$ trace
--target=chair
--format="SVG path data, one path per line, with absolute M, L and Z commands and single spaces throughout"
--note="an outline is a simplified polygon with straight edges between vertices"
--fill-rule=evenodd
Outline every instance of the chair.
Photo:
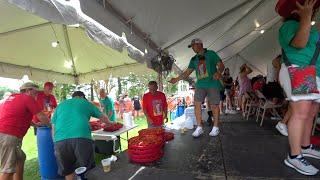
M 247 119 L 245 120 L 249 120 L 249 117 L 254 114 L 258 106 L 258 101 L 257 97 L 254 93 L 250 92 L 246 92 L 244 95 L 245 97 L 247 102 L 246 102 L 244 114 L 246 115 L 243 117 Z
M 266 98 L 260 91 L 256 91 L 255 93 L 257 96 L 259 100 L 258 106 L 256 114 L 256 122 L 260 121 L 259 120 L 259 117 L 261 117 L 260 127 L 261 126 L 262 126 L 265 116 L 266 111 L 267 109 L 271 109 L 275 115 L 277 115 L 279 118 L 280 116 L 276 110 L 276 108 L 279 108 L 283 106 L 283 104 L 275 104 L 271 101 L 267 99 Z M 261 112 L 262 110 L 262 114 Z
M 319 116 L 319 113 L 317 113 L 315 118 L 314 121 L 313 127 L 312 130 L 312 135 L 314 135 L 317 124 L 317 120 Z

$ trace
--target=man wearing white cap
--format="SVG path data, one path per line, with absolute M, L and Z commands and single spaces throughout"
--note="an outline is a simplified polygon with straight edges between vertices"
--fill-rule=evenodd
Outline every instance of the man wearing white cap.
M 4 101 L 0 103 L 0 180 L 19 179 L 23 179 L 23 172 L 24 162 L 26 158 L 25 153 L 21 150 L 22 140 L 30 126 L 33 115 L 36 115 L 40 121 L 37 125 L 49 125 L 49 120 L 47 116 L 43 113 L 41 108 L 38 105 L 35 99 L 37 94 L 38 86 L 30 82 L 28 82 L 23 84 L 20 88 L 20 93 L 11 95 Z
M 195 113 L 198 126 L 192 135 L 195 137 L 199 137 L 204 132 L 203 127 L 203 123 L 201 113 L 201 105 L 204 101 L 206 97 L 211 105 L 211 108 L 214 113 L 214 125 L 209 135 L 212 136 L 217 136 L 220 132 L 218 127 L 219 121 L 220 112 L 219 107 L 220 95 L 219 93 L 222 87 L 220 80 L 222 79 L 222 73 L 224 69 L 224 65 L 220 58 L 214 51 L 203 48 L 203 42 L 199 39 L 193 39 L 188 47 L 191 47 L 196 54 L 196 55 L 191 58 L 188 68 L 180 75 L 176 78 L 172 78 L 169 82 L 174 83 L 186 79 L 195 69 L 197 79 L 195 92 L 194 96 L 195 106 Z

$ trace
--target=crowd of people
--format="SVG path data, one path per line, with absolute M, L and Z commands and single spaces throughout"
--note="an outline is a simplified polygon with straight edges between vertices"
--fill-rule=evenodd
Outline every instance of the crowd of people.
M 159 91 L 157 82 L 151 80 L 148 85 L 149 92 L 143 95 L 141 100 L 139 97 L 129 98 L 127 94 L 119 97 L 114 103 L 105 90 L 100 88 L 98 107 L 87 100 L 85 94 L 80 91 L 73 92 L 72 99 L 65 100 L 58 105 L 52 93 L 54 86 L 51 82 L 44 83 L 44 91 L 38 91 L 38 86 L 31 82 L 25 83 L 20 87 L 20 93 L 8 95 L 0 104 L 0 179 L 22 179 L 24 163 L 26 156 L 21 148 L 22 140 L 30 126 L 34 127 L 36 135 L 37 127 L 46 126 L 52 127 L 55 154 L 58 164 L 59 174 L 73 180 L 75 167 L 83 166 L 89 169 L 94 168 L 94 150 L 89 121 L 92 116 L 107 124 L 112 123 L 118 118 L 123 118 L 125 113 L 130 113 L 137 117 L 143 110 L 149 128 L 162 127 L 168 120 L 168 112 L 180 104 L 194 105 L 194 112 L 197 124 L 193 137 L 200 137 L 204 132 L 204 121 L 201 114 L 202 104 L 207 103 L 209 117 L 208 122 L 213 126 L 209 134 L 212 138 L 220 134 L 220 114 L 233 114 L 239 112 L 245 115 L 248 98 L 247 94 L 253 95 L 257 92 L 261 92 L 264 96 L 274 104 L 282 103 L 282 120 L 275 126 L 280 133 L 288 137 L 290 149 L 288 155 L 284 160 L 284 164 L 305 175 L 316 175 L 319 170 L 308 162 L 304 157 L 309 157 L 320 159 L 320 153 L 310 141 L 313 122 L 319 110 L 320 94 L 320 63 L 317 61 L 320 49 L 318 29 L 310 24 L 320 4 L 315 0 L 305 0 L 302 4 L 297 1 L 296 6 L 286 17 L 278 7 L 279 14 L 283 17 L 284 21 L 279 31 L 279 43 L 282 49 L 282 53 L 269 63 L 267 77 L 260 75 L 250 78 L 253 71 L 249 64 L 244 64 L 240 67 L 238 76 L 234 79 L 230 76 L 230 71 L 224 64 L 216 52 L 205 48 L 201 39 L 193 39 L 188 47 L 196 54 L 191 58 L 187 69 L 177 77 L 172 78 L 169 82 L 174 84 L 189 77 L 192 72 L 196 71 L 196 79 L 193 97 L 184 98 L 182 102 L 172 103 L 172 97 L 166 98 L 165 94 Z

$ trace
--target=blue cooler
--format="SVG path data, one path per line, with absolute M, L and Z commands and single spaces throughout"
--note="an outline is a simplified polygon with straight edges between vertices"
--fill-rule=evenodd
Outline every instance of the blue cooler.
M 178 106 L 177 108 L 176 117 L 179 117 L 183 115 L 184 113 L 185 106 Z
M 55 155 L 54 154 L 54 148 L 52 136 L 51 132 L 51 128 L 47 127 L 38 127 L 37 130 L 37 138 L 38 154 L 38 158 L 40 171 L 41 179 L 44 180 L 57 180 L 64 179 L 64 178 L 58 175 L 58 169 Z

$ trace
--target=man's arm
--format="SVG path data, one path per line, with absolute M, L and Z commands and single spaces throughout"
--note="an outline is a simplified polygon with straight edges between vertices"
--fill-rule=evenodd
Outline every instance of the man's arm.
M 279 80 L 279 74 L 281 67 L 281 57 L 276 57 L 278 58 L 273 59 L 272 64 L 275 69 L 276 73 L 275 71 L 277 83 Z
M 99 119 L 104 123 L 108 124 L 111 123 L 107 115 L 103 114 L 102 114 Z
M 252 70 L 249 66 L 245 65 L 246 67 L 246 72 L 245 70 L 246 75 L 247 75 L 253 72 Z
M 147 111 L 147 99 L 146 95 L 144 95 L 142 100 L 143 100 L 142 108 L 148 122 L 149 122 L 150 119 L 149 118 Z
M 219 60 L 217 64 L 216 63 L 217 71 L 214 75 L 214 79 L 219 80 L 222 78 L 222 74 L 225 68 L 224 63 L 223 64 L 222 60 Z M 224 85 L 223 81 L 222 84 Z
M 163 96 L 164 108 L 164 119 L 166 119 L 165 123 L 169 122 L 168 121 L 168 116 L 167 118 L 168 114 L 168 105 L 166 100 L 166 96 L 164 95 L 163 94 L 164 98 Z
M 43 125 L 50 126 L 50 121 L 48 117 L 42 112 L 38 112 L 40 113 L 36 114 L 37 118 L 40 120 L 40 124 L 36 124 L 39 125 Z
M 55 128 L 53 124 L 52 123 L 51 130 L 52 136 L 54 139 L 54 134 Z
M 295 36 L 292 40 L 290 45 L 296 48 L 305 48 L 308 42 L 310 33 L 312 17 L 313 12 L 313 8 L 316 2 L 317 1 L 304 1 L 306 2 L 302 5 L 297 1 L 296 3 L 297 9 L 292 12 L 298 14 L 300 18 L 299 24 L 299 28 L 295 35 Z
M 193 71 L 193 69 L 189 68 L 187 68 L 184 72 L 177 77 L 176 78 L 172 78 L 169 82 L 173 84 L 177 83 L 178 81 L 186 79 L 188 76 L 189 78 L 189 76 Z

